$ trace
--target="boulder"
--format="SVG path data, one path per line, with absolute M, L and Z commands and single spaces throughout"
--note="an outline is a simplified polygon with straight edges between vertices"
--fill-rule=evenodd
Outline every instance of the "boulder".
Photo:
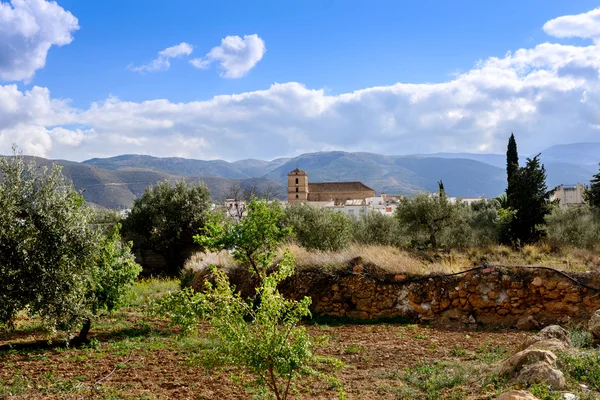
M 545 339 L 547 340 L 542 340 L 535 342 L 526 349 L 548 350 L 553 352 L 558 351 L 566 350 L 569 346 L 564 342 L 558 339 Z
M 552 386 L 553 390 L 560 390 L 564 389 L 566 385 L 563 373 L 559 369 L 554 368 L 544 361 L 541 361 L 534 364 L 526 365 L 522 368 L 516 380 L 517 383 L 528 384 L 539 383 L 548 384 Z
M 538 400 L 537 398 L 530 393 L 526 391 L 519 390 L 517 391 L 512 391 L 501 394 L 496 400 Z
M 561 341 L 565 343 L 570 348 L 571 344 L 569 331 L 557 325 L 551 325 L 544 328 L 535 335 L 529 338 L 525 341 L 521 347 L 521 349 L 525 349 L 529 347 L 536 342 L 549 339 L 556 339 Z
M 539 322 L 537 322 L 532 316 L 528 316 L 518 320 L 516 325 L 517 329 L 522 330 L 531 330 L 539 328 Z
M 527 349 L 517 353 L 504 361 L 500 365 L 500 373 L 503 375 L 516 375 L 524 366 L 541 362 L 545 363 L 552 367 L 556 366 L 556 355 L 550 351 L 546 350 Z
M 595 311 L 588 323 L 588 329 L 596 339 L 600 339 L 600 309 Z

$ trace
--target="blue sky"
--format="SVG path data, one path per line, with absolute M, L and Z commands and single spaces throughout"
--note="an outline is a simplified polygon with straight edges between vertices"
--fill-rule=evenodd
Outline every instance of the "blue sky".
M 478 60 L 493 56 L 502 56 L 509 50 L 530 46 L 549 39 L 542 29 L 544 22 L 556 16 L 584 12 L 600 5 L 599 1 L 506 1 L 502 2 L 468 1 L 447 2 L 368 1 L 225 1 L 221 2 L 146 0 L 70 1 L 58 2 L 78 18 L 81 27 L 71 45 L 55 49 L 48 54 L 47 66 L 36 74 L 33 84 L 50 87 L 54 96 L 71 99 L 76 106 L 84 107 L 111 94 L 129 102 L 165 97 L 174 102 L 209 99 L 213 96 L 265 89 L 275 82 L 301 82 L 311 88 L 327 88 L 334 94 L 399 82 L 411 83 L 444 82 L 454 73 L 471 69 Z M 198 71 L 183 60 L 174 61 L 168 73 L 134 74 L 125 68 L 129 63 L 142 64 L 155 57 L 158 51 L 181 42 L 187 42 L 195 46 L 195 52 L 207 52 L 225 36 L 257 33 L 266 42 L 267 52 L 262 60 L 244 79 L 226 80 L 210 71 Z
M 513 130 L 526 150 L 532 152 L 566 141 L 600 141 L 600 123 L 592 112 L 600 94 L 597 72 L 600 66 L 597 1 L 421 1 L 322 1 L 220 2 L 137 0 L 61 0 L 48 9 L 46 0 L 15 0 L 3 3 L 0 12 L 15 18 L 17 8 L 30 14 L 28 21 L 40 29 L 21 29 L 25 22 L 4 18 L 0 40 L 0 82 L 7 98 L 14 95 L 19 108 L 0 103 L 0 116 L 9 122 L 0 125 L 0 154 L 14 141 L 31 154 L 79 160 L 96 156 L 108 156 L 126 152 L 206 158 L 271 158 L 321 150 L 377 151 L 392 154 L 445 151 L 502 152 L 506 138 Z M 224 59 L 205 56 L 226 37 L 236 37 L 256 59 L 234 70 L 219 68 Z M 159 52 L 179 44 L 190 46 L 185 54 L 168 59 L 169 67 L 154 71 L 139 71 L 158 57 Z M 13 55 L 12 50 L 38 40 L 42 51 Z M 520 50 L 531 53 L 522 61 L 505 55 Z M 256 35 L 253 43 L 262 43 L 266 51 L 252 47 L 245 35 Z M 245 62 L 245 53 L 229 54 L 235 63 Z M 205 69 L 195 68 L 190 61 L 209 64 Z M 582 75 L 580 68 L 591 69 L 592 74 Z M 515 74 L 503 77 L 502 68 Z M 577 74 L 563 72 L 574 66 Z M 547 21 L 563 18 L 547 26 Z

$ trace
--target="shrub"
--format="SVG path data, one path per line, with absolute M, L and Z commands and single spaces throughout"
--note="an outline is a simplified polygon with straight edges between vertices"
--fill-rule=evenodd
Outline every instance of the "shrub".
M 285 213 L 285 218 L 283 222 L 285 226 L 291 227 L 299 244 L 309 250 L 338 251 L 347 248 L 350 243 L 352 236 L 350 219 L 340 212 L 317 208 L 302 204 L 294 204 L 286 208 Z
M 174 184 L 166 181 L 149 187 L 140 198 L 136 199 L 129 215 L 123 222 L 123 235 L 134 242 L 134 249 L 150 249 L 164 256 L 167 261 L 164 271 L 167 275 L 176 275 L 182 267 L 186 257 L 183 251 L 186 247 L 194 245 L 192 238 L 204 225 L 206 213 L 211 204 L 210 193 L 204 184 L 195 185 L 180 181 Z
M 594 249 L 600 242 L 600 218 L 589 206 L 579 206 L 575 207 L 560 208 L 558 207 L 553 208 L 552 213 L 546 217 L 548 239 L 555 246 L 567 245 L 582 248 Z
M 403 231 L 415 243 L 421 242 L 430 245 L 434 248 L 437 248 L 444 230 L 452 226 L 459 227 L 462 223 L 459 212 L 459 206 L 455 204 L 450 203 L 444 192 L 440 190 L 440 193 L 435 195 L 423 194 L 418 195 L 414 198 L 405 198 L 401 199 L 396 212 L 396 216 Z
M 389 216 L 384 215 L 378 212 L 371 212 L 351 219 L 351 229 L 354 241 L 361 244 L 372 245 L 394 246 L 400 244 L 400 231 L 397 219 Z

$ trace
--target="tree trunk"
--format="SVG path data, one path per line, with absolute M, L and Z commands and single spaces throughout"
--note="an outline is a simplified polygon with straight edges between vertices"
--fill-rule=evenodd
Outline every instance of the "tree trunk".
M 89 343 L 88 335 L 91 327 L 91 320 L 88 316 L 84 320 L 82 328 L 79 333 L 79 335 L 74 338 L 70 341 L 70 346 L 75 347 L 81 346 L 81 345 Z

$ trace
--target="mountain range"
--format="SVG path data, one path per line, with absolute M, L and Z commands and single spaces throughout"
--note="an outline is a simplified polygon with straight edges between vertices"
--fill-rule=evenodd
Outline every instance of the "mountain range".
M 506 185 L 505 156 L 497 154 L 448 153 L 391 156 L 360 152 L 330 151 L 304 154 L 293 158 L 280 158 L 270 161 L 251 159 L 229 162 L 221 160 L 198 160 L 172 157 L 162 158 L 144 155 L 120 155 L 115 157 L 90 159 L 80 163 L 63 160 L 34 159 L 40 164 L 47 165 L 54 163 L 61 165 L 65 174 L 83 194 L 88 202 L 107 208 L 129 208 L 136 197 L 141 195 L 146 188 L 163 180 L 185 180 L 191 182 L 205 182 L 216 201 L 224 199 L 233 185 L 246 186 L 269 187 L 285 198 L 287 173 L 297 167 L 305 170 L 311 182 L 336 181 L 361 181 L 379 193 L 398 194 L 411 194 L 421 191 L 433 191 L 437 189 L 439 180 L 443 180 L 447 192 L 450 196 L 463 197 L 493 197 L 503 192 Z M 554 146 L 541 152 L 541 159 L 546 168 L 548 176 L 547 184 L 550 189 L 561 184 L 588 183 L 593 174 L 597 172 L 600 159 L 600 143 L 577 143 Z M 521 156 L 521 163 L 525 162 L 525 156 Z

